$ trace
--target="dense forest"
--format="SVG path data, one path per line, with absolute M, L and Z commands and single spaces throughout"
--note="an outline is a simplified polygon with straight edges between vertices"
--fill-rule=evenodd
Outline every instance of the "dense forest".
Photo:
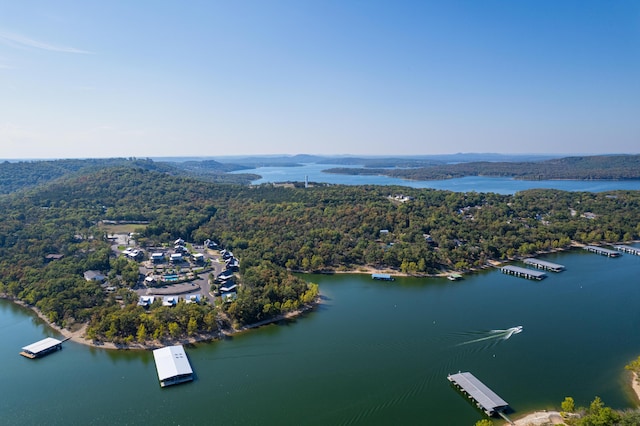
M 294 310 L 316 298 L 318 288 L 295 276 L 292 272 L 354 270 L 366 266 L 419 275 L 483 267 L 491 260 L 505 260 L 580 243 L 602 243 L 639 239 L 640 193 L 636 191 L 593 193 L 533 190 L 510 195 L 453 192 L 400 187 L 327 185 L 308 188 L 285 188 L 267 184 L 254 187 L 211 183 L 150 168 L 144 160 L 138 167 L 133 163 L 77 171 L 44 184 L 0 197 L 0 292 L 39 308 L 50 320 L 66 327 L 74 323 L 89 323 L 87 334 L 94 339 L 129 342 L 191 335 L 216 330 L 222 316 L 241 326 Z M 130 262 L 114 256 L 100 224 L 102 220 L 143 221 L 137 240 L 143 246 L 153 246 L 179 238 L 200 243 L 209 238 L 232 250 L 240 260 L 240 289 L 237 300 L 222 306 L 192 304 L 170 308 L 153 305 L 148 312 L 136 305 L 137 295 L 128 290 L 136 281 L 136 269 Z M 108 294 L 98 285 L 84 280 L 83 271 L 100 270 L 119 286 L 118 292 Z M 48 254 L 63 254 L 61 259 L 49 261 Z
M 348 174 L 381 175 L 414 180 L 435 180 L 457 178 L 468 176 L 509 177 L 527 180 L 545 180 L 564 179 L 591 180 L 595 179 L 606 180 L 640 179 L 640 155 L 610 155 L 602 156 L 569 157 L 542 161 L 535 161 L 523 162 L 519 161 L 499 162 L 468 162 L 452 164 L 437 164 L 427 167 L 422 165 L 412 168 L 407 168 L 400 165 L 396 165 L 389 169 L 363 168 L 333 168 L 325 171 L 329 173 Z

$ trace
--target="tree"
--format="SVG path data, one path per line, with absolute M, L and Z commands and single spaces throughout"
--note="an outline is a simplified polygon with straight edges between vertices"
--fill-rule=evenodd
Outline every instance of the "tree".
M 575 411 L 575 403 L 573 398 L 569 396 L 567 396 L 561 404 L 561 409 L 563 412 L 567 412 L 571 413 Z
M 494 423 L 489 419 L 484 419 L 477 421 L 475 424 L 475 426 L 493 426 Z
M 146 341 L 147 337 L 147 331 L 145 326 L 142 322 L 138 328 L 136 335 L 138 342 L 143 343 Z

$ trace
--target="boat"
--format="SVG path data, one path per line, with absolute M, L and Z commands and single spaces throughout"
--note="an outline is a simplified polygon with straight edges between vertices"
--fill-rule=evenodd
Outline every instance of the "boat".
M 461 280 L 462 279 L 462 275 L 457 273 L 451 273 L 453 274 L 449 274 L 447 277 L 448 280 L 453 281 Z

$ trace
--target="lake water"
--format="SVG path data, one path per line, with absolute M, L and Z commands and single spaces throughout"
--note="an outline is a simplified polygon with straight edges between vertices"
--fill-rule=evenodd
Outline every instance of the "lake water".
M 186 347 L 196 378 L 194 382 L 163 389 L 159 387 L 151 351 L 107 351 L 65 341 L 63 350 L 33 361 L 17 355 L 21 347 L 55 333 L 29 311 L 6 301 L 0 301 L 0 356 L 3 361 L 0 406 L 0 424 L 167 425 L 217 424 L 226 425 L 383 425 L 390 424 L 471 425 L 484 416 L 448 384 L 447 374 L 469 370 L 511 404 L 516 416 L 530 410 L 557 407 L 567 394 L 573 396 L 579 405 L 587 405 L 597 395 L 614 408 L 626 408 L 635 404 L 623 366 L 640 354 L 640 281 L 640 257 L 626 254 L 619 258 L 608 258 L 580 250 L 543 256 L 548 261 L 564 264 L 568 270 L 538 282 L 505 275 L 494 269 L 469 276 L 458 282 L 437 278 L 400 278 L 393 282 L 372 281 L 367 275 L 314 275 L 305 277 L 318 283 L 325 300 L 316 310 L 290 322 L 268 326 L 225 340 Z M 524 331 L 505 340 L 506 333 L 496 332 L 520 325 Z
M 322 172 L 325 170 L 336 167 L 347 167 L 343 165 L 309 164 L 298 167 L 263 167 L 255 169 L 238 171 L 234 173 L 254 173 L 263 177 L 252 182 L 254 184 L 289 181 L 295 181 L 304 182 L 306 175 L 310 182 L 316 182 L 351 185 L 397 185 L 415 188 L 429 188 L 462 192 L 490 192 L 504 194 L 512 194 L 518 191 L 537 188 L 551 188 L 570 191 L 577 191 L 600 192 L 619 189 L 624 190 L 640 190 L 640 180 L 626 181 L 592 181 L 570 180 L 527 181 L 504 178 L 481 177 L 475 176 L 445 180 L 425 181 L 412 181 L 384 176 L 367 176 L 332 174 Z

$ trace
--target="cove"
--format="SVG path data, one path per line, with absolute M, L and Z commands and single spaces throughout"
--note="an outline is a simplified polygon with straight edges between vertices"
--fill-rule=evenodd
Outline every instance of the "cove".
M 164 389 L 159 388 L 152 352 L 100 350 L 65 341 L 63 350 L 41 359 L 30 360 L 17 355 L 21 347 L 54 333 L 30 311 L 5 300 L 0 301 L 0 354 L 4 363 L 0 407 L 3 424 L 237 424 L 241 425 L 300 424 L 318 425 L 335 424 L 438 424 L 469 425 L 482 418 L 482 414 L 450 386 L 445 376 L 460 371 L 470 371 L 511 404 L 513 418 L 535 409 L 558 407 L 565 396 L 573 396 L 578 405 L 587 405 L 597 395 L 614 408 L 628 408 L 635 404 L 623 366 L 640 354 L 640 313 L 638 309 L 640 257 L 626 254 L 619 258 L 608 258 L 578 250 L 540 257 L 566 266 L 566 271 L 535 282 L 507 275 L 493 268 L 454 282 L 438 278 L 397 278 L 392 282 L 373 281 L 368 275 L 308 275 L 304 278 L 318 283 L 324 300 L 318 308 L 296 319 L 260 328 L 224 340 L 185 347 L 196 376 L 195 382 Z M 516 326 L 523 326 L 520 333 L 499 333 Z

